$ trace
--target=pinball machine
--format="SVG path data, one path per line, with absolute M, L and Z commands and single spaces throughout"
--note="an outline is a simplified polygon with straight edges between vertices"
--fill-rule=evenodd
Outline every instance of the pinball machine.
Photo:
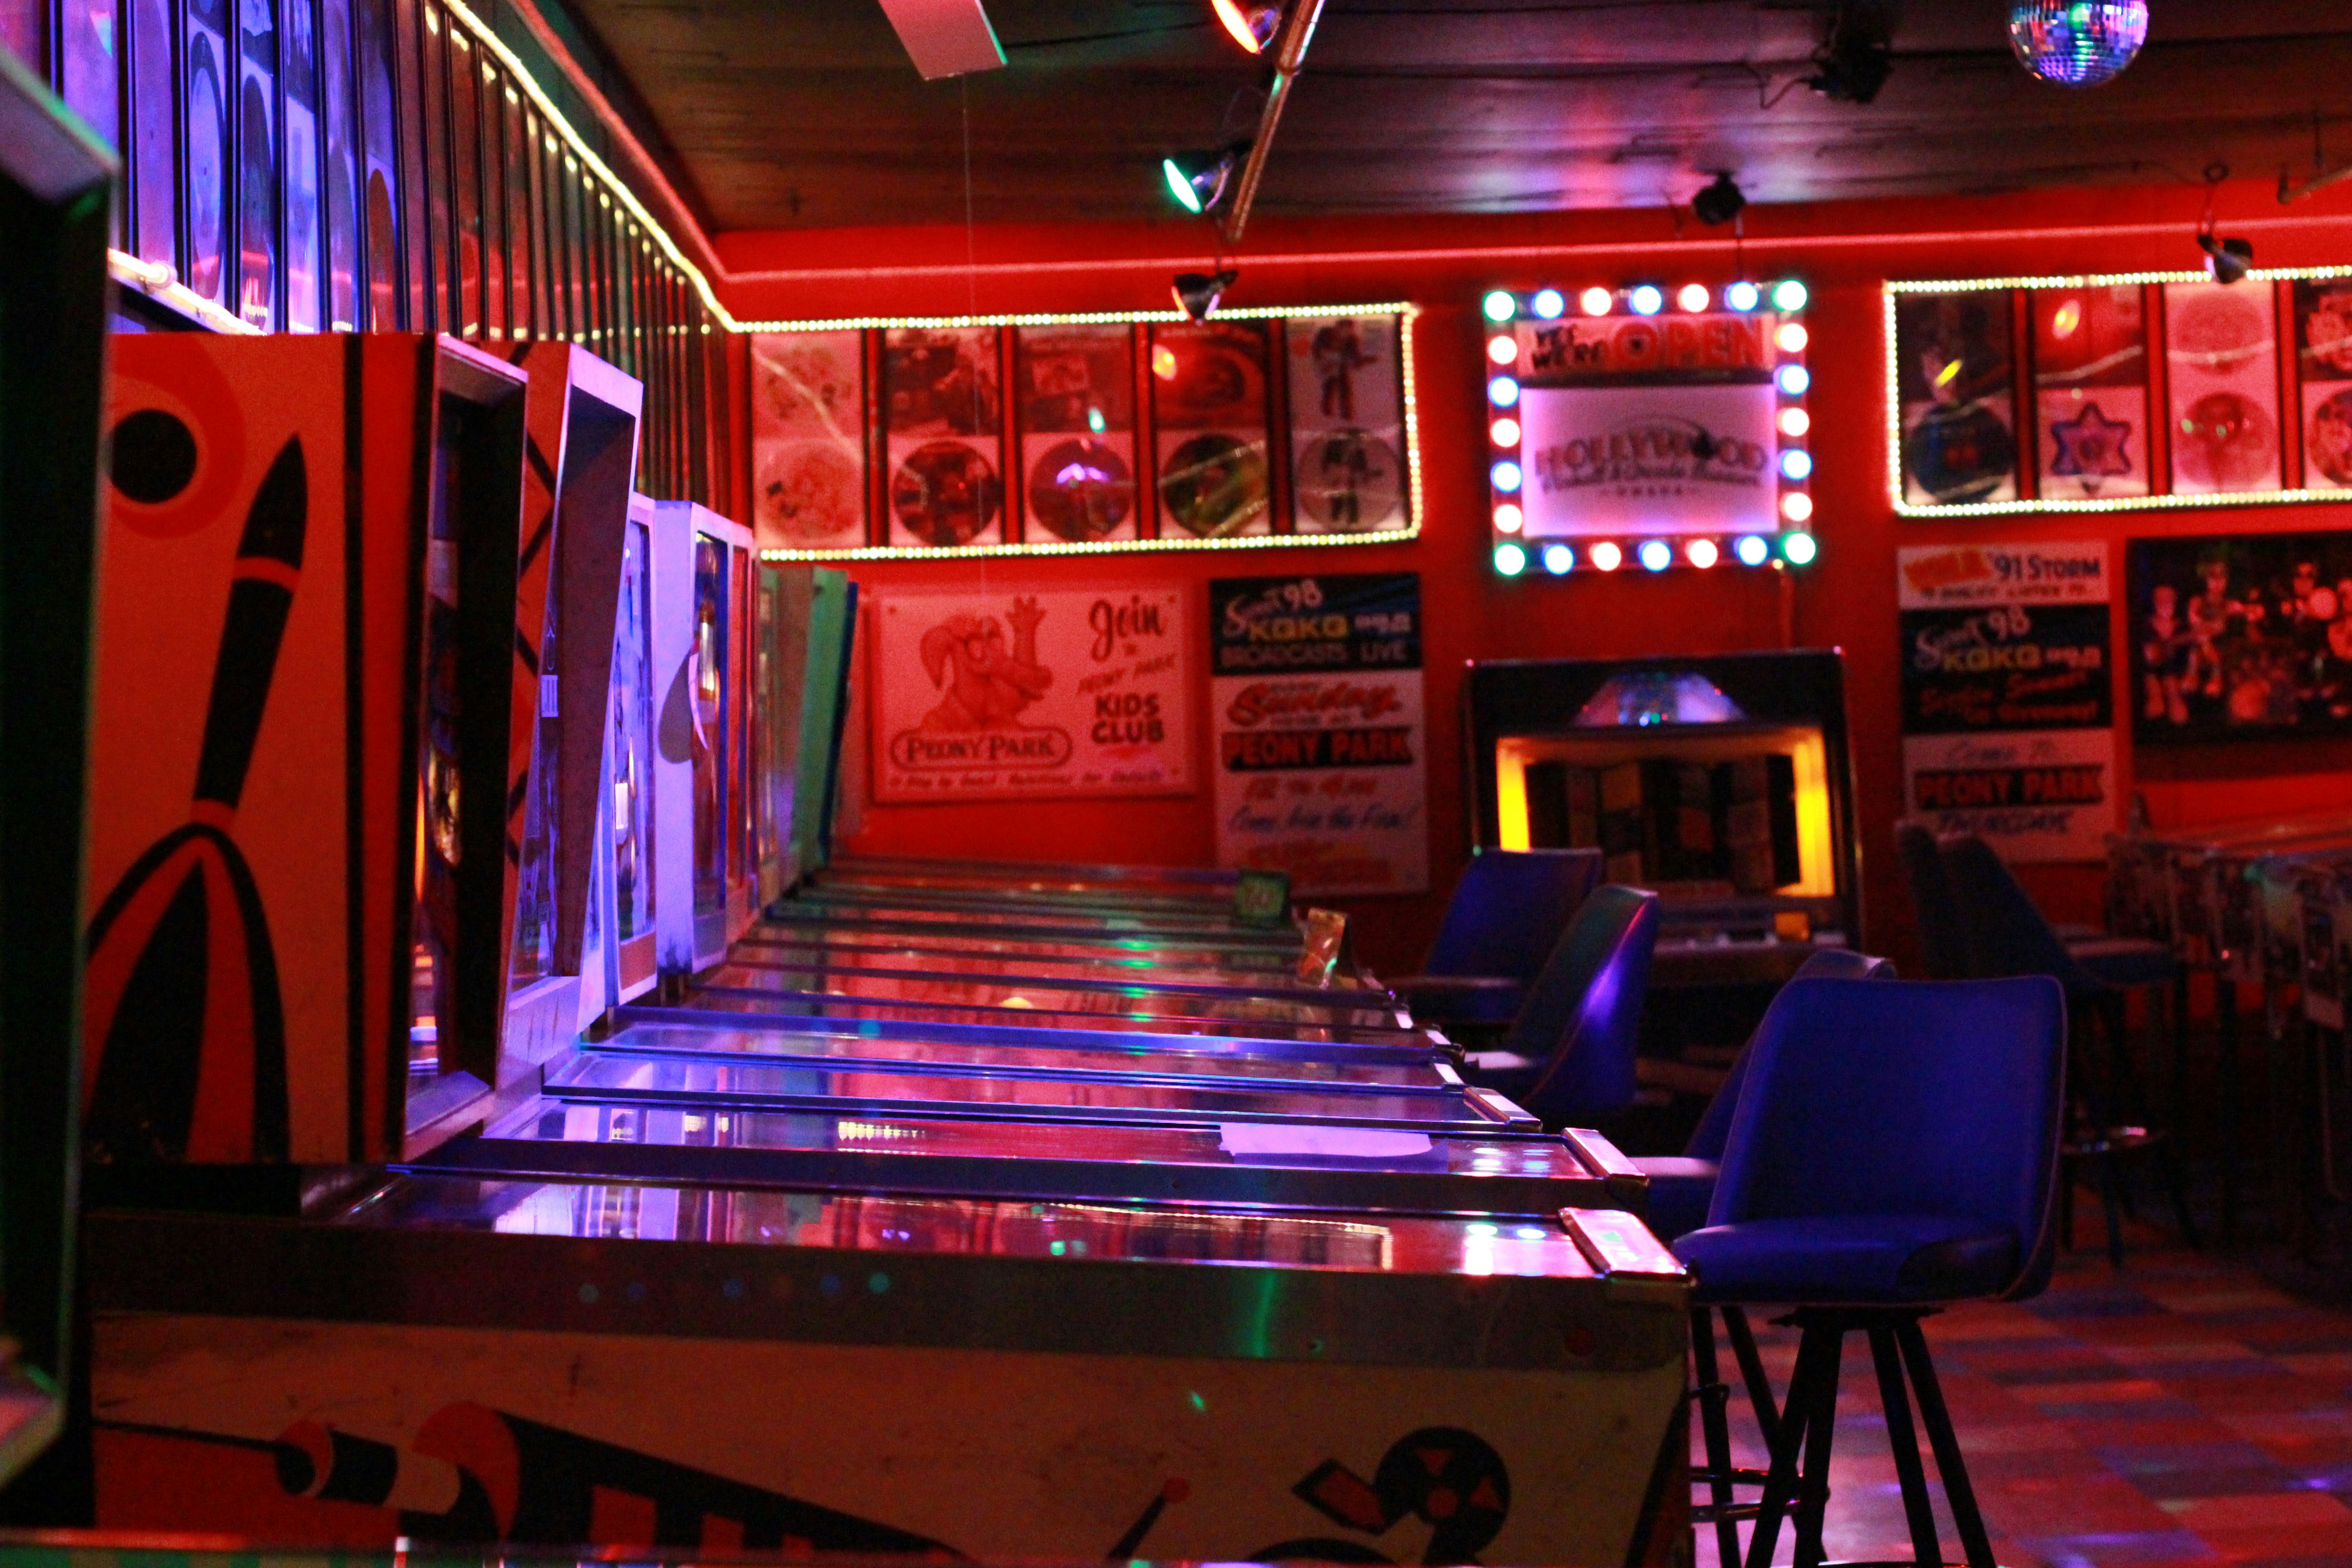
M 8 736 L 8 784 L 0 795 L 0 931 L 10 956 L 0 987 L 0 1486 L 38 1457 L 58 1434 L 74 1352 L 70 1285 L 76 1248 L 75 1205 L 81 991 L 77 982 L 83 898 L 84 795 L 108 285 L 105 253 L 115 164 L 107 151 L 5 50 L 0 50 L 0 581 L 11 589 L 0 625 L 0 731 Z

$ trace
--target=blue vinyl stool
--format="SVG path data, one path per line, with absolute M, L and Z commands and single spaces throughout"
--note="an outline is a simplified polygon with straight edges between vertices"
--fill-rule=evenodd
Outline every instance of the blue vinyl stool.
M 1727 1413 L 1730 1387 L 1719 1375 L 1712 1317 L 1719 1311 L 1760 1430 L 1769 1448 L 1779 1426 L 1777 1405 L 1744 1309 L 1736 1304 L 1695 1305 L 1690 1326 L 1694 1368 L 1693 1399 L 1698 1401 L 1706 1463 L 1691 1479 L 1710 1489 L 1710 1500 L 1692 1510 L 1694 1524 L 1715 1526 L 1722 1568 L 1734 1568 L 1739 1559 L 1736 1523 L 1755 1514 L 1759 1505 L 1735 1502 L 1733 1487 L 1763 1483 L 1764 1473 L 1732 1466 Z M 1637 1157 L 1632 1162 L 1648 1178 L 1647 1224 L 1654 1234 L 1667 1243 L 1706 1226 L 1722 1156 L 1753 1050 L 1753 1039 L 1738 1056 L 1680 1157 Z M 1790 984 L 1808 979 L 1894 979 L 1895 968 L 1889 961 L 1844 949 L 1823 949 L 1809 956 L 1790 978 Z
M 2151 1154 L 2168 1192 L 2183 1240 L 2193 1248 L 2200 1245 L 2174 1139 L 2180 1118 L 2185 1044 L 2176 1033 L 2174 1127 L 2147 1126 L 2146 1103 L 2133 1068 L 2125 1010 L 2126 993 L 2134 989 L 2173 990 L 2181 973 L 2170 950 L 2160 942 L 2122 938 L 2070 941 L 2045 921 L 2029 895 L 1983 838 L 1966 834 L 1939 841 L 1939 852 L 1964 921 L 1971 973 L 1980 977 L 2045 975 L 2063 985 L 2078 1027 L 2071 1085 L 2074 1116 L 2063 1155 L 2069 1162 L 2092 1163 L 2098 1177 L 2112 1267 L 2124 1265 L 2121 1216 L 2129 1207 L 2118 1166 L 2126 1155 Z M 2062 1239 L 2072 1243 L 2072 1183 L 2060 1190 Z M 2095 1024 L 2107 1049 L 2096 1056 L 2084 1047 Z
M 1593 890 L 1562 933 L 1496 1050 L 1466 1053 L 1467 1077 L 1513 1099 L 1549 1127 L 1589 1123 L 1629 1109 L 1636 1095 L 1634 1058 L 1659 921 L 1657 894 L 1610 883 Z
M 1416 1017 L 1452 1029 L 1507 1027 L 1575 913 L 1600 881 L 1603 858 L 1599 849 L 1539 849 L 1515 851 L 1482 847 L 1475 851 L 1452 892 L 1441 927 L 1423 961 L 1421 973 L 1392 979 L 1388 988 L 1407 1000 Z
M 1696 1300 L 1711 1304 L 1790 1303 L 1802 1336 L 1747 1557 L 1748 1568 L 1769 1568 L 1785 1513 L 1795 1514 L 1797 1568 L 1819 1563 L 1843 1336 L 1860 1331 L 1870 1342 L 1916 1562 L 1941 1562 L 1909 1398 L 1914 1392 L 1969 1568 L 1995 1568 L 1990 1545 L 1919 1323 L 1938 1308 L 1966 1300 L 2029 1298 L 2046 1286 L 2054 1252 L 2052 1221 L 2063 1116 L 2067 1038 L 2065 993 L 2053 979 L 2038 976 L 1956 984 L 1804 980 L 1783 988 L 1757 1033 L 1706 1227 L 1684 1236 L 1673 1248 L 1696 1273 Z

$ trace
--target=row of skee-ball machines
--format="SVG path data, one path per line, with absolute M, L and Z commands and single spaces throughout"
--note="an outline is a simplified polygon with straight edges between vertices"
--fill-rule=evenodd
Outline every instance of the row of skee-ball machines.
M 843 575 L 758 562 L 742 530 L 703 509 L 633 493 L 639 386 L 577 347 L 542 342 L 499 357 L 444 338 L 120 336 L 108 370 L 87 807 L 88 879 L 58 952 L 85 951 L 80 1068 L 82 1372 L 61 1452 L 82 1464 L 97 1526 L 362 1549 L 407 1541 L 1000 1558 L 1685 1562 L 1687 1276 L 1641 1224 L 1642 1179 L 1599 1135 L 1551 1129 L 1457 1073 L 1458 1053 L 1259 880 L 1211 872 L 848 860 L 833 855 L 856 613 Z

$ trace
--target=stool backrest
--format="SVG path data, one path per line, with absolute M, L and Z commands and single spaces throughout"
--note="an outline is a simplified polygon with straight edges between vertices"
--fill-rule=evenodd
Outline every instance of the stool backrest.
M 1755 1037 L 1753 1034 L 1734 1060 L 1725 1080 L 1708 1104 L 1685 1151 L 1685 1157 L 1720 1162 L 1726 1146 L 1729 1129 L 1754 1052 Z M 1843 979 L 1896 979 L 1896 972 L 1892 961 L 1846 949 L 1823 948 L 1806 957 L 1788 984 L 1813 978 Z
M 2035 976 L 1953 983 L 1793 981 L 1776 997 L 1757 1034 L 1752 1064 L 1735 1114 L 1708 1216 L 1710 1226 L 1766 1219 L 1911 1215 L 1962 1219 L 2009 1230 L 2016 1239 L 2017 1268 L 2007 1294 L 2039 1289 L 2057 1171 L 2066 1040 L 2065 993 L 2053 979 Z
M 1979 976 L 2048 975 L 2073 988 L 2081 977 L 2064 945 L 2005 864 L 1980 837 L 1964 834 L 1942 840 L 1938 848 L 1963 921 L 1971 973 Z
M 1602 858 L 1600 849 L 1538 849 L 1518 851 L 1482 848 L 1474 854 L 1456 883 L 1439 930 L 1420 972 L 1432 976 L 1478 975 L 1534 981 L 1576 911 L 1601 879 Z
M 1900 822 L 1895 826 L 1895 845 L 1905 873 L 1922 947 L 1927 978 L 1943 980 L 1968 978 L 1970 973 L 1965 922 L 1933 832 L 1915 822 Z
M 1659 917 L 1656 893 L 1608 883 L 1588 897 L 1553 949 L 1505 1040 L 1505 1049 L 1547 1062 L 1524 1100 L 1524 1107 L 1549 1123 L 1603 1116 L 1630 1107 L 1635 1095 L 1634 1059 Z

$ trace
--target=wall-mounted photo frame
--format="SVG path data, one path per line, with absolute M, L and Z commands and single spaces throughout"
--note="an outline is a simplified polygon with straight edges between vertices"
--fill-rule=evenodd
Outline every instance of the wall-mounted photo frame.
M 2134 738 L 2139 745 L 2352 734 L 2352 530 L 2310 532 L 2147 538 L 2130 541 L 2126 550 L 2127 632 Z
M 1920 518 L 2305 503 L 2339 500 L 2352 485 L 2352 267 L 2255 269 L 2232 285 L 2197 271 L 1887 282 L 1882 289 L 1887 407 L 1885 437 L 1895 513 Z M 2030 410 L 2032 436 L 2021 437 L 2011 409 Z
M 1233 549 L 1397 542 L 1417 538 L 1423 509 L 1413 380 L 1413 305 L 1391 302 L 1224 310 L 1200 324 L 1176 310 L 751 322 L 751 479 L 761 552 L 770 560 L 840 560 Z

